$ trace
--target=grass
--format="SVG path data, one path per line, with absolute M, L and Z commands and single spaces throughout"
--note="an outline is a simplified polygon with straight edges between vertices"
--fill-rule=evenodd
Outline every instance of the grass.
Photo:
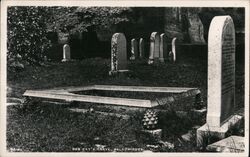
M 113 116 L 105 116 L 95 113 L 79 113 L 68 111 L 69 106 L 57 105 L 51 105 L 41 102 L 37 104 L 23 107 L 17 106 L 7 106 L 7 148 L 10 150 L 14 148 L 27 152 L 61 152 L 74 151 L 73 148 L 94 147 L 98 144 L 107 146 L 109 148 L 139 148 L 148 149 L 146 144 L 150 144 L 161 145 L 147 136 L 143 136 L 140 131 L 142 129 L 141 120 L 143 116 L 143 112 L 134 112 L 130 114 L 130 119 L 124 119 Z M 203 106 L 206 106 L 207 84 L 207 72 L 206 61 L 198 59 L 192 59 L 180 61 L 176 64 L 167 63 L 165 64 L 155 64 L 150 66 L 146 64 L 145 60 L 140 60 L 129 63 L 129 68 L 131 72 L 112 77 L 107 74 L 110 69 L 110 60 L 106 59 L 97 58 L 78 61 L 62 63 L 58 62 L 51 62 L 47 63 L 43 66 L 37 67 L 28 66 L 21 72 L 7 72 L 9 92 L 7 96 L 21 98 L 24 91 L 28 89 L 41 89 L 65 86 L 78 86 L 95 84 L 114 85 L 132 85 L 182 87 L 196 87 L 200 89 L 204 102 Z M 161 147 L 157 148 L 155 151 L 175 151 L 182 152 L 195 151 L 195 144 L 181 141 L 180 136 L 192 128 L 193 125 L 202 125 L 205 119 L 196 119 L 190 114 L 184 117 L 180 117 L 175 113 L 175 109 L 178 109 L 178 105 L 173 107 L 168 112 L 159 114 L 159 124 L 163 130 L 163 140 L 174 144 L 175 148 L 171 150 Z M 240 64 L 236 66 L 236 100 L 238 108 L 243 107 L 244 103 L 243 97 L 244 93 L 244 71 Z M 191 104 L 185 101 L 177 103 L 186 105 L 188 109 Z M 107 108 L 106 111 L 112 111 L 112 109 Z

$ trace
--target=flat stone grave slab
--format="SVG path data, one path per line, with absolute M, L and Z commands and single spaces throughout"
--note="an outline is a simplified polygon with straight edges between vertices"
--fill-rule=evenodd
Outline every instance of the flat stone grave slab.
M 244 152 L 245 147 L 244 142 L 244 137 L 238 136 L 231 136 L 229 137 L 214 143 L 207 146 L 207 150 L 217 152 L 226 152 L 237 153 Z
M 74 87 L 69 87 L 49 89 L 37 90 L 26 90 L 23 96 L 32 97 L 51 99 L 70 101 L 88 102 L 92 103 L 107 104 L 124 106 L 144 108 L 153 108 L 159 106 L 163 106 L 183 98 L 191 97 L 200 94 L 200 90 L 196 88 L 169 87 L 157 87 L 135 86 L 125 86 L 103 85 L 90 85 L 92 86 Z

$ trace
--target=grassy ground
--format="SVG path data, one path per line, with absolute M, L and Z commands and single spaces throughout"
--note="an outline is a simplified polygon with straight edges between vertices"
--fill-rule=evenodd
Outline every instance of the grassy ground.
M 74 151 L 74 148 L 96 147 L 96 144 L 107 146 L 109 148 L 116 148 L 133 147 L 147 149 L 147 144 L 155 144 L 153 140 L 141 133 L 142 125 L 141 126 L 142 113 L 131 114 L 129 119 L 124 119 L 113 116 L 105 116 L 95 113 L 82 113 L 70 112 L 67 107 L 59 105 L 51 105 L 44 103 L 33 105 L 24 108 L 19 106 L 7 106 L 7 146 L 9 150 L 18 149 L 25 151 Z M 25 90 L 32 89 L 51 88 L 65 86 L 74 86 L 96 84 L 129 85 L 159 86 L 180 87 L 196 87 L 201 90 L 204 101 L 204 106 L 206 106 L 207 85 L 207 71 L 206 60 L 194 59 L 188 59 L 175 64 L 168 63 L 164 64 L 147 65 L 144 59 L 129 63 L 130 73 L 113 77 L 107 76 L 110 69 L 110 60 L 106 59 L 96 58 L 64 63 L 49 62 L 45 66 L 37 67 L 29 66 L 23 71 L 14 73 L 8 72 L 8 97 L 15 97 L 20 98 Z M 194 141 L 186 143 L 180 140 L 180 136 L 192 128 L 193 125 L 202 125 L 205 119 L 196 120 L 190 115 L 183 117 L 177 116 L 173 110 L 167 113 L 159 115 L 159 122 L 163 128 L 163 140 L 168 141 L 174 144 L 175 148 L 170 150 L 163 147 L 156 148 L 157 151 L 195 151 Z M 236 101 L 238 109 L 243 107 L 244 73 L 241 63 L 236 66 Z

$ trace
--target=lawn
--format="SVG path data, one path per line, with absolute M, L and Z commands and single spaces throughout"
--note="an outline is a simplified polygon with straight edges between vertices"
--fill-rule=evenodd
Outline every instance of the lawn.
M 13 151 L 21 150 L 27 152 L 54 152 L 83 151 L 78 148 L 90 148 L 103 147 L 113 150 L 117 148 L 128 148 L 153 149 L 153 151 L 170 151 L 187 152 L 196 151 L 194 139 L 189 142 L 185 142 L 181 140 L 181 135 L 192 129 L 196 125 L 201 125 L 205 122 L 204 118 L 196 120 L 189 112 L 185 117 L 177 115 L 175 111 L 178 107 L 173 107 L 165 113 L 159 113 L 159 125 L 163 130 L 163 141 L 167 141 L 174 144 L 174 148 L 163 147 L 156 141 L 140 132 L 142 129 L 142 121 L 143 113 L 138 111 L 128 113 L 129 117 L 128 119 L 111 115 L 107 116 L 95 112 L 91 113 L 88 112 L 84 113 L 69 111 L 75 105 L 54 105 L 44 102 L 40 102 L 37 104 L 23 107 L 18 105 L 7 107 L 7 146 L 8 150 Z M 42 89 L 66 86 L 78 86 L 98 84 L 111 85 L 129 85 L 179 87 L 196 87 L 200 89 L 204 101 L 203 105 L 206 106 L 207 94 L 207 63 L 206 59 L 199 59 L 190 58 L 185 60 L 180 60 L 175 64 L 171 63 L 147 65 L 145 60 L 138 60 L 133 62 L 129 62 L 129 73 L 112 76 L 107 75 L 110 68 L 110 59 L 94 58 L 80 61 L 75 61 L 63 63 L 59 62 L 49 62 L 40 67 L 31 66 L 27 66 L 24 70 L 15 72 L 8 72 L 8 97 L 21 98 L 24 91 L 28 89 Z M 236 100 L 237 108 L 242 108 L 244 105 L 244 69 L 242 64 L 236 64 Z M 150 145 L 157 145 L 157 148 L 151 148 Z M 183 105 L 189 105 L 189 103 Z

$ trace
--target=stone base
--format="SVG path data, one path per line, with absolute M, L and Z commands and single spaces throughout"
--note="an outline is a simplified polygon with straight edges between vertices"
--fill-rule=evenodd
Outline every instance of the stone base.
M 109 74 L 110 76 L 113 75 L 120 73 L 121 73 L 129 72 L 129 70 L 119 70 L 117 71 L 109 71 Z
M 135 58 L 136 57 L 132 56 L 131 55 L 130 60 L 135 60 Z
M 235 153 L 239 153 L 244 152 L 245 146 L 244 141 L 244 137 L 238 136 L 231 136 L 227 138 L 214 143 L 207 146 L 206 148 L 208 151 L 215 152 L 220 152 Z
M 142 132 L 143 132 L 150 135 L 151 136 L 159 140 L 161 140 L 162 134 L 162 129 L 157 129 L 153 130 L 142 130 Z
M 204 125 L 198 129 L 197 128 L 196 137 L 197 147 L 201 147 L 203 144 L 204 146 L 205 138 L 210 137 L 214 137 L 220 139 L 222 139 L 226 137 L 226 134 L 230 129 L 231 128 L 240 122 L 240 120 L 244 117 L 239 115 L 234 115 L 226 122 L 220 127 L 212 127 L 207 124 Z M 209 144 L 211 143 L 206 143 Z
M 70 59 L 62 59 L 61 62 L 66 62 L 70 61 Z
M 159 62 L 164 63 L 164 58 L 159 58 Z

